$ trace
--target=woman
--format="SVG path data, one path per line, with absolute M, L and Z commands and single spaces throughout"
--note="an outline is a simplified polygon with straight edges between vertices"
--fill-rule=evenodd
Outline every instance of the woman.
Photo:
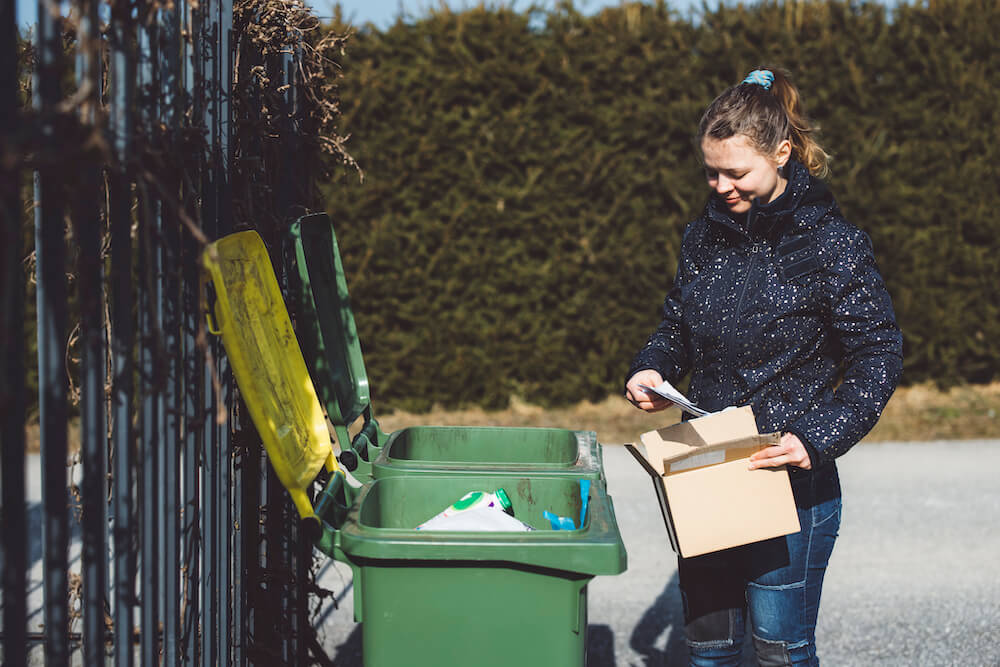
M 761 432 L 783 432 L 780 443 L 752 456 L 751 468 L 787 465 L 802 527 L 800 533 L 679 561 L 679 578 L 692 665 L 739 665 L 746 624 L 750 624 L 756 656 L 761 665 L 817 665 L 815 627 L 823 577 L 840 522 L 840 488 L 835 460 L 870 431 L 896 386 L 902 366 L 902 338 L 867 235 L 846 221 L 824 182 L 828 156 L 815 141 L 797 90 L 783 71 L 754 70 L 743 82 L 724 91 L 709 107 L 701 120 L 698 134 L 711 195 L 703 212 L 684 232 L 677 275 L 663 306 L 663 320 L 630 366 L 625 396 L 639 408 L 651 412 L 667 408 L 670 402 L 644 393 L 639 385 L 656 386 L 665 379 L 675 383 L 690 371 L 689 398 L 709 412 L 733 405 L 751 405 Z

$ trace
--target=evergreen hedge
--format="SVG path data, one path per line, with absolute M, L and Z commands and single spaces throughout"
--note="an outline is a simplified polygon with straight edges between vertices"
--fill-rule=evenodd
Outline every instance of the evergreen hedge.
M 665 4 L 630 4 L 585 17 L 568 3 L 547 14 L 520 14 L 501 7 L 434 11 L 417 21 L 379 30 L 367 25 L 351 38 L 343 65 L 341 129 L 352 136 L 347 147 L 367 174 L 362 184 L 353 173 L 323 187 L 337 228 L 377 405 L 423 409 L 435 404 L 504 406 L 511 395 L 548 405 L 602 398 L 620 389 L 629 360 L 658 322 L 659 306 L 673 279 L 681 230 L 702 209 L 707 193 L 693 137 L 699 116 L 714 96 L 757 65 L 777 63 L 790 69 L 834 159 L 830 184 L 848 218 L 871 235 L 906 338 L 905 381 L 984 382 L 997 378 L 1000 365 L 1000 225 L 996 213 L 1000 135 L 1000 6 L 989 0 L 941 0 L 889 10 L 877 3 L 801 1 L 718 8 L 683 17 Z

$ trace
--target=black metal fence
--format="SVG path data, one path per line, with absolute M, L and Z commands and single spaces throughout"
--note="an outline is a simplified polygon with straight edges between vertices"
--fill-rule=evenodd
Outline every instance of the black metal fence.
M 206 335 L 198 256 L 205 242 L 240 228 L 254 227 L 277 249 L 282 226 L 314 204 L 309 160 L 323 152 L 317 137 L 329 126 L 336 99 L 318 100 L 312 89 L 325 67 L 312 35 L 319 25 L 299 1 L 179 0 L 158 2 L 78 0 L 67 4 L 40 0 L 32 49 L 18 43 L 14 1 L 0 4 L 0 184 L 2 188 L 0 256 L 0 408 L 2 419 L 3 664 L 67 665 L 79 650 L 83 664 L 299 665 L 325 661 L 308 621 L 313 553 L 297 541 L 295 512 L 262 455 L 257 435 L 243 417 L 219 346 Z M 29 343 L 32 282 L 37 312 L 39 479 L 26 477 L 25 424 L 28 409 Z M 34 212 L 33 271 L 23 229 L 27 211 Z M 29 83 L 17 71 L 31 61 L 31 108 L 18 102 Z M 26 501 L 34 485 L 41 485 L 40 505 Z M 79 418 L 79 442 L 67 434 Z M 41 597 L 36 606 L 39 560 Z

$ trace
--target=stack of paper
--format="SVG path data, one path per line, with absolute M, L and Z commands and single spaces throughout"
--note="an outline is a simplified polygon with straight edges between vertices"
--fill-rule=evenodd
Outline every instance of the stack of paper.
M 674 403 L 683 410 L 700 417 L 708 415 L 710 413 L 697 407 L 693 404 L 671 384 L 667 381 L 665 381 L 656 387 L 651 387 L 641 384 L 639 386 L 644 392 L 653 393 Z

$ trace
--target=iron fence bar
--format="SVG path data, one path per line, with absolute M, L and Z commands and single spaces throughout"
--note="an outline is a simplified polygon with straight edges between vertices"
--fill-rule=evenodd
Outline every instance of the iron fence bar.
M 164 189 L 175 203 L 164 204 L 161 209 L 158 248 L 160 263 L 158 284 L 164 358 L 161 400 L 162 439 L 158 454 L 162 516 L 158 526 L 162 560 L 160 587 L 162 603 L 163 639 L 163 660 L 166 665 L 178 665 L 179 613 L 179 545 L 180 537 L 178 520 L 180 472 L 179 440 L 181 384 L 180 379 L 181 354 L 178 310 L 181 306 L 178 275 L 180 269 L 179 246 L 180 220 L 175 207 L 181 200 L 178 180 L 173 169 L 161 174 Z M 179 9 L 169 5 L 157 9 L 157 20 L 161 34 L 154 50 L 158 65 L 160 106 L 160 117 L 165 133 L 164 149 L 172 154 L 175 161 L 184 156 L 179 150 L 179 86 L 181 74 Z
M 183 366 L 185 419 L 183 453 L 183 495 L 184 574 L 183 581 L 184 599 L 183 628 L 185 664 L 198 664 L 200 655 L 199 630 L 201 625 L 199 613 L 200 605 L 200 562 L 203 543 L 200 531 L 200 507 L 201 461 L 203 454 L 204 416 L 197 418 L 204 404 L 203 391 L 203 359 L 199 358 L 199 351 L 196 340 L 199 308 L 198 292 L 200 287 L 197 262 L 197 246 L 193 239 L 186 239 L 183 245 L 185 254 L 183 282 L 186 304 L 183 343 L 185 353 Z
M 165 510 L 161 540 L 163 556 L 164 644 L 163 650 L 164 664 L 177 664 L 179 652 L 178 646 L 180 613 L 180 535 L 179 526 L 180 450 L 179 446 L 180 408 L 182 397 L 179 373 L 181 362 L 175 353 L 168 356 L 169 362 L 167 383 L 165 389 L 165 438 L 161 463 L 161 471 L 163 479 L 163 506 Z M 165 341 L 168 350 L 179 350 L 180 337 L 178 311 L 180 296 L 177 289 L 176 270 L 171 266 L 166 273 L 164 283 L 169 292 L 164 301 L 165 307 L 164 327 Z M 174 226 L 168 229 L 169 250 L 175 249 L 177 245 L 174 239 L 178 228 Z M 171 251 L 170 256 L 176 258 L 176 254 Z
M 209 417 L 203 425 L 205 450 L 203 460 L 201 497 L 202 501 L 201 521 L 202 545 L 202 577 L 201 581 L 202 613 L 202 643 L 200 650 L 203 665 L 211 667 L 216 657 L 217 591 L 217 569 L 215 565 L 218 548 L 218 538 L 216 525 L 217 515 L 216 509 L 217 495 L 217 458 L 215 449 L 217 445 L 213 391 L 211 374 L 206 372 L 204 376 L 203 409 Z
M 133 612 L 135 604 L 135 519 L 133 515 L 133 487 L 134 453 L 131 404 L 134 384 L 132 356 L 135 332 L 132 316 L 132 298 L 131 188 L 127 172 L 127 163 L 133 148 L 134 117 L 133 113 L 135 81 L 134 36 L 129 3 L 125 0 L 118 0 L 112 4 L 109 43 L 111 54 L 110 80 L 112 97 L 109 113 L 109 131 L 117 164 L 109 170 L 109 196 L 111 235 L 112 349 L 113 361 L 114 541 L 114 655 L 116 667 L 130 667 L 134 664 L 133 645 Z
M 131 286 L 132 246 L 130 236 L 130 203 L 129 182 L 124 173 L 115 172 L 109 179 L 111 209 L 110 216 L 112 230 L 111 261 L 113 356 L 113 439 L 114 585 L 114 606 L 115 662 L 118 667 L 130 667 L 133 663 L 132 642 L 133 612 L 136 599 L 135 582 L 135 539 L 136 531 L 133 494 L 134 474 L 133 428 L 131 423 L 132 377 L 132 345 L 135 327 L 132 321 Z
M 230 409 L 230 419 L 221 435 L 222 443 L 220 450 L 225 456 L 223 487 L 226 491 L 224 502 L 228 558 L 226 564 L 225 590 L 228 598 L 223 626 L 229 629 L 225 657 L 239 667 L 248 663 L 245 649 L 248 618 L 245 587 L 245 555 L 241 533 L 248 523 L 256 523 L 256 515 L 244 513 L 243 489 L 244 450 L 237 448 L 233 438 L 234 410 Z M 219 162 L 221 199 L 219 210 L 220 234 L 232 232 L 234 227 L 232 169 L 234 164 L 232 135 L 233 129 L 233 107 L 231 95 L 234 72 L 233 0 L 219 0 L 220 67 L 219 98 Z M 225 378 L 223 386 L 226 405 L 233 406 L 235 393 L 227 358 L 221 357 L 219 374 Z
M 205 364 L 197 340 L 201 311 L 200 304 L 199 249 L 194 237 L 185 235 L 183 245 L 184 254 L 185 330 L 183 343 L 185 352 L 184 376 L 185 436 L 183 456 L 184 561 L 184 664 L 198 665 L 201 658 L 200 630 L 204 623 L 200 614 L 202 600 L 201 579 L 201 562 L 204 549 L 200 490 L 203 482 L 203 472 L 205 420 L 212 418 L 204 412 Z M 194 124 L 201 118 L 202 88 L 203 81 L 200 52 L 202 44 L 201 25 L 201 12 L 185 0 L 180 5 L 189 37 L 184 43 L 184 91 L 191 102 Z M 193 175 L 185 180 L 185 205 L 192 216 L 197 218 L 194 202 L 199 199 L 204 156 L 199 154 L 197 159 L 198 166 Z
M 219 497 L 218 501 L 220 541 L 218 568 L 219 575 L 219 623 L 218 664 L 232 664 L 233 627 L 241 621 L 241 610 L 234 607 L 233 580 L 240 575 L 231 569 L 235 543 L 233 539 L 232 483 L 233 451 L 231 436 L 233 420 L 232 399 L 232 383 L 227 358 L 217 344 L 218 353 L 215 357 L 221 386 L 218 399 L 227 409 L 227 421 L 218 428 L 218 445 Z M 217 4 L 216 77 L 215 85 L 217 102 L 217 167 L 218 207 L 217 236 L 222 236 L 232 231 L 232 220 L 230 180 L 230 154 L 232 67 L 232 0 L 219 0 Z
M 232 473 L 232 484 L 233 492 L 230 505 L 233 515 L 230 525 L 230 541 L 232 553 L 232 603 L 235 618 L 232 627 L 232 664 L 239 666 L 247 664 L 244 650 L 245 632 L 248 617 L 244 582 L 245 578 L 244 565 L 245 554 L 242 533 L 246 528 L 244 518 L 242 496 L 245 490 L 243 484 L 244 468 L 248 462 L 244 450 L 239 450 L 238 459 Z
M 155 371 L 156 357 L 151 338 L 153 334 L 152 311 L 155 306 L 155 295 L 140 279 L 139 286 L 140 358 L 141 377 L 143 385 L 141 415 L 141 459 L 138 490 L 140 495 L 141 519 L 139 528 L 140 540 L 140 598 L 142 635 L 141 658 L 143 666 L 157 664 L 158 649 L 156 636 L 152 634 L 158 625 L 157 603 L 158 599 L 158 562 L 159 552 L 157 546 L 158 495 L 157 462 L 159 407 L 155 389 L 149 386 Z M 140 246 L 149 243 L 150 223 L 146 215 L 139 214 Z
M 290 558 L 284 533 L 285 515 L 282 486 L 272 469 L 268 466 L 267 475 L 266 520 L 265 524 L 267 552 L 267 570 L 272 584 L 268 592 L 272 602 L 267 609 L 280 609 L 279 631 L 269 637 L 269 646 L 278 651 L 283 664 L 290 664 L 289 640 L 294 627 L 294 618 L 288 593 L 291 573 L 294 569 L 294 564 Z M 288 185 L 287 176 L 283 171 L 285 156 L 278 152 L 274 161 L 277 173 L 273 203 L 277 219 L 283 218 L 285 205 L 288 199 L 287 192 Z M 265 59 L 265 65 L 270 76 L 282 83 L 285 56 L 280 53 Z M 284 276 L 279 262 L 276 266 L 280 286 L 284 286 Z M 280 108 L 274 110 L 279 117 L 283 114 L 284 109 Z M 284 122 L 278 121 L 280 130 L 284 131 Z
M 217 339 L 213 338 L 209 343 L 213 367 L 207 370 L 205 393 L 207 412 L 214 417 L 206 423 L 205 485 L 203 489 L 203 512 L 206 541 L 205 562 L 205 638 L 203 648 L 203 665 L 225 664 L 225 644 L 227 640 L 227 628 L 223 624 L 227 584 L 221 562 L 227 557 L 222 531 L 221 488 L 222 467 L 226 462 L 222 455 L 223 442 L 222 433 L 229 425 L 219 423 L 221 396 L 224 380 L 220 363 L 221 351 Z M 223 176 L 219 156 L 219 120 L 222 91 L 221 52 L 221 39 L 219 16 L 220 0 L 209 0 L 199 5 L 203 10 L 202 32 L 205 42 L 202 52 L 204 71 L 204 87 L 206 102 L 204 106 L 204 123 L 208 131 L 208 161 L 205 171 L 207 185 L 203 191 L 203 223 L 207 237 L 214 240 L 221 236 L 219 220 L 223 195 L 221 191 Z
M 2 534 L 3 574 L 3 656 L 12 665 L 27 664 L 26 605 L 27 537 L 24 424 L 25 410 L 25 377 L 23 327 L 9 323 L 21 323 L 24 317 L 25 299 L 22 265 L 21 170 L 5 159 L 0 167 L 0 286 L 0 321 L 8 323 L 0 328 L 0 468 L 2 472 L 2 512 L 0 516 Z M 15 2 L 5 2 L 0 5 L 0 131 L 0 150 L 13 150 L 18 126 L 17 33 Z
M 309 644 L 308 591 L 309 571 L 311 563 L 312 546 L 309 540 L 301 540 L 298 514 L 291 502 L 286 499 L 287 529 L 296 567 L 294 582 L 295 588 L 293 596 L 296 626 L 293 635 L 295 639 L 295 665 L 309 665 Z M 296 124 L 301 116 L 301 100 L 299 96 L 299 79 L 297 75 L 296 60 L 302 57 L 301 46 L 294 48 L 293 54 L 284 54 L 284 75 L 287 88 L 285 95 L 289 118 L 284 142 L 288 148 L 281 153 L 286 156 L 300 155 L 300 149 Z M 291 180 L 288 184 L 286 208 L 281 213 L 281 231 L 287 228 L 295 218 L 305 212 L 301 207 L 305 200 L 302 189 L 308 178 L 303 178 L 303 166 L 299 160 L 284 157 Z M 287 275 L 285 294 L 289 293 L 288 282 L 292 277 Z
M 246 606 L 244 635 L 245 641 L 240 648 L 247 663 L 251 663 L 258 637 L 263 631 L 260 616 L 257 612 L 260 600 L 263 578 L 261 574 L 261 526 L 259 521 L 260 511 L 261 485 L 265 475 L 261 444 L 254 429 L 241 429 L 239 433 L 242 453 L 240 469 L 243 478 L 242 495 L 240 499 L 242 516 L 254 518 L 241 524 L 241 537 L 242 567 L 240 571 L 247 584 L 243 589 L 243 598 Z M 240 407 L 241 425 L 248 419 L 246 407 L 237 399 Z
M 238 399 L 240 419 L 237 428 L 240 439 L 240 457 L 239 473 L 241 480 L 240 495 L 237 499 L 242 517 L 239 556 L 241 564 L 238 570 L 241 581 L 235 584 L 240 593 L 237 599 L 243 603 L 243 621 L 237 648 L 243 655 L 244 664 L 260 664 L 261 647 L 272 645 L 271 638 L 275 631 L 273 619 L 265 617 L 274 608 L 268 597 L 265 557 L 267 548 L 261 518 L 266 506 L 266 484 L 268 463 L 264 460 L 262 444 L 242 400 Z M 244 165 L 263 165 L 263 153 L 260 137 L 252 136 L 240 136 L 238 148 L 243 168 L 239 184 L 247 208 L 245 214 L 252 217 L 256 216 L 253 197 L 248 196 L 263 168 L 252 170 Z M 250 49 L 243 49 L 239 55 L 239 71 L 237 75 L 241 81 L 248 81 L 255 66 L 262 64 L 260 53 Z M 246 116 L 239 119 L 253 125 L 259 121 L 260 97 L 254 89 L 247 87 L 248 98 L 241 112 Z
M 217 660 L 218 586 L 217 554 L 219 547 L 216 506 L 218 497 L 217 480 L 217 451 L 218 444 L 216 418 L 217 413 L 211 368 L 205 367 L 203 375 L 203 410 L 208 417 L 203 426 L 204 457 L 202 463 L 201 515 L 203 543 L 202 557 L 202 643 L 200 650 L 203 666 L 210 667 Z M 212 15 L 212 0 L 199 3 L 198 11 L 201 19 L 198 34 L 200 41 L 196 48 L 205 102 L 202 107 L 204 125 L 208 128 L 209 150 L 208 161 L 202 175 L 202 225 L 208 239 L 216 239 L 217 189 L 217 177 L 213 170 L 214 132 L 212 119 L 215 113 L 216 80 L 215 66 L 217 43 L 217 24 Z M 213 339 L 207 342 L 213 360 L 219 351 Z
M 36 288 L 37 308 L 39 410 L 43 513 L 42 531 L 44 620 L 48 638 L 45 648 L 46 663 L 55 667 L 68 665 L 68 595 L 67 438 L 67 392 L 64 362 L 67 326 L 67 289 L 65 275 L 65 249 L 63 235 L 64 197 L 52 164 L 57 148 L 58 135 L 54 117 L 62 93 L 60 81 L 64 64 L 61 34 L 61 20 L 49 12 L 48 2 L 38 2 L 37 57 L 33 93 L 40 120 L 40 147 L 41 163 L 35 173 Z
M 286 627 L 288 622 L 286 602 L 280 593 L 284 585 L 281 569 L 287 562 L 284 556 L 281 536 L 282 510 L 281 486 L 272 467 L 266 462 L 266 457 L 262 457 L 264 470 L 264 509 L 263 542 L 265 549 L 265 556 L 263 578 L 267 583 L 264 593 L 261 622 L 258 628 L 258 645 L 265 650 L 272 652 L 286 665 L 288 660 L 285 650 Z M 274 618 L 274 611 L 279 609 L 278 618 Z
M 217 520 L 219 544 L 217 568 L 219 601 L 218 626 L 219 640 L 217 646 L 217 664 L 231 664 L 233 603 L 231 592 L 231 581 L 232 573 L 230 569 L 233 546 L 231 525 L 231 477 L 232 455 L 229 434 L 232 422 L 232 410 L 229 409 L 225 423 L 219 426 L 217 456 L 218 485 Z M 224 379 L 221 383 L 219 401 L 224 406 L 231 406 L 230 383 Z M 226 378 L 226 367 L 224 360 L 217 356 L 217 361 L 220 377 Z
M 180 313 L 183 306 L 179 276 L 182 267 L 180 255 L 180 220 L 177 211 L 171 210 L 164 220 L 163 249 L 166 269 L 163 275 L 165 293 L 164 316 L 165 348 L 168 352 L 168 376 L 165 388 L 165 438 L 162 464 L 165 517 L 163 537 L 164 567 L 163 595 L 164 603 L 164 665 L 178 665 L 179 652 L 180 546 L 179 516 L 181 412 L 183 390 L 181 371 L 183 361 L 180 328 Z M 169 134 L 168 145 L 178 158 L 180 114 L 179 110 L 181 73 L 180 10 L 175 6 L 161 8 L 163 35 L 160 54 L 161 88 L 164 123 Z M 171 173 L 166 175 L 168 191 L 178 203 L 182 200 L 178 179 Z
M 101 218 L 97 203 L 101 185 L 99 166 L 88 159 L 75 192 L 74 215 L 79 245 L 78 273 L 82 351 L 81 422 L 81 444 L 83 469 L 82 492 L 82 514 L 83 662 L 88 665 L 98 665 L 104 660 L 104 604 L 107 581 L 107 482 L 107 436 L 104 404 L 106 368 L 104 344 L 103 273 L 101 254 Z M 85 127 L 96 127 L 101 81 L 97 0 L 81 2 L 77 65 L 78 90 L 88 90 L 87 102 L 81 107 L 80 118 Z
M 141 661 L 144 667 L 158 664 L 159 648 L 158 634 L 160 598 L 159 535 L 161 500 L 159 496 L 159 454 L 161 446 L 161 386 L 158 339 L 160 302 L 159 296 L 160 264 L 158 231 L 161 202 L 146 187 L 137 190 L 138 206 L 138 237 L 140 261 L 138 279 L 140 386 L 141 463 L 139 471 L 139 485 L 141 521 L 139 526 L 140 544 L 140 621 L 142 630 Z M 147 14 L 149 7 L 139 11 L 140 25 L 137 35 L 138 79 L 141 93 L 138 100 L 139 130 L 150 150 L 158 111 L 158 84 L 154 51 L 157 38 L 157 26 Z
M 149 268 L 151 280 L 147 285 L 152 306 L 146 335 L 152 352 L 152 400 L 155 408 L 154 429 L 154 443 L 151 454 L 154 459 L 154 489 L 147 491 L 147 496 L 154 499 L 154 524 L 149 529 L 153 534 L 154 552 L 158 557 L 156 562 L 151 564 L 156 584 L 155 607 L 156 628 L 165 628 L 167 599 L 166 585 L 167 573 L 165 555 L 170 546 L 165 542 L 167 517 L 173 510 L 166 502 L 166 467 L 168 434 L 167 425 L 167 390 L 169 361 L 165 344 L 165 289 L 167 262 L 164 238 L 167 223 L 167 205 L 160 196 L 150 194 L 153 215 L 148 226 L 149 235 L 147 251 L 151 260 Z M 150 56 L 155 74 L 152 88 L 158 93 L 161 88 L 162 72 L 159 66 L 159 33 L 162 26 L 156 22 L 157 41 L 152 45 Z M 148 140 L 162 147 L 164 138 L 162 130 L 156 127 L 162 117 L 158 94 L 154 94 L 157 100 L 157 108 L 153 118 L 157 119 L 149 131 Z M 161 631 L 157 647 L 159 656 L 165 656 L 167 635 Z M 158 170 L 154 177 L 160 181 L 159 187 L 163 187 L 167 175 Z

